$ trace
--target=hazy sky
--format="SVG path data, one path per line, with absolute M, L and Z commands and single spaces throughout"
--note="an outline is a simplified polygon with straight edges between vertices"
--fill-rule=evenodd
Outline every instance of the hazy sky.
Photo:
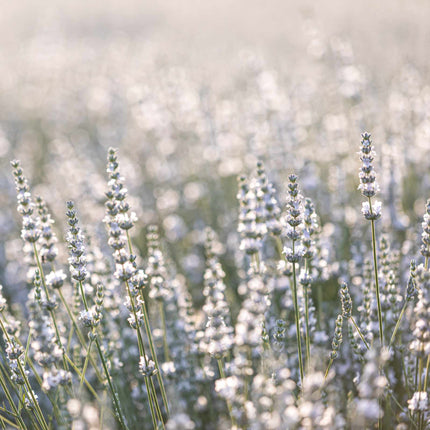
M 341 0 L 315 1 L 298 1 L 275 0 L 268 1 L 246 0 L 218 0 L 214 2 L 198 0 L 178 1 L 107 0 L 101 1 L 76 0 L 72 2 L 46 0 L 39 2 L 28 0 L 13 2 L 2 0 L 0 20 L 1 52 L 6 57 L 22 55 L 22 49 L 32 38 L 43 33 L 54 39 L 60 34 L 68 41 L 83 39 L 95 44 L 102 44 L 122 34 L 133 40 L 140 39 L 157 43 L 161 53 L 174 58 L 182 57 L 184 61 L 202 67 L 222 67 L 243 48 L 257 49 L 266 56 L 282 62 L 283 58 L 299 58 L 304 45 L 303 24 L 305 18 L 312 17 L 324 35 L 340 34 L 351 39 L 360 62 L 369 66 L 395 66 L 408 59 L 427 66 L 430 58 L 427 53 L 430 42 L 430 2 L 422 0 L 366 0 L 357 2 Z

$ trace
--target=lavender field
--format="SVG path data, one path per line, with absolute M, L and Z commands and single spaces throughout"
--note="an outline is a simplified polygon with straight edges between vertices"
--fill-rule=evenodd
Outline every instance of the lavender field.
M 150 430 L 429 429 L 430 425 L 430 58 L 430 5 L 423 1 L 341 2 L 253 1 L 185 2 L 79 2 L 5 3 L 0 16 L 0 385 L 0 424 L 3 429 Z

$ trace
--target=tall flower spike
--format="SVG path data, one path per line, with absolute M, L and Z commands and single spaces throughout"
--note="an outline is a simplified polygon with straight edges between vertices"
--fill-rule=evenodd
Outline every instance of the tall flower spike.
M 204 333 L 204 340 L 203 347 L 210 355 L 218 359 L 226 355 L 233 345 L 233 330 L 229 323 L 229 308 L 225 298 L 224 292 L 226 288 L 223 279 L 224 273 L 216 255 L 213 249 L 213 242 L 215 239 L 214 232 L 208 228 L 205 246 L 207 258 L 207 267 L 204 276 L 204 283 L 205 287 L 203 293 L 206 297 L 205 304 L 203 309 L 207 317 L 207 322 Z
M 74 203 L 70 200 L 67 204 L 67 210 L 66 214 L 68 218 L 69 230 L 67 237 L 67 241 L 69 246 L 70 254 L 69 262 L 70 266 L 70 270 L 72 278 L 79 282 L 84 282 L 88 275 L 86 264 L 87 264 L 85 252 L 84 239 L 78 224 L 78 220 L 76 216 L 76 212 L 74 209 Z
M 36 197 L 36 201 L 37 205 L 38 213 L 40 217 L 42 234 L 41 235 L 41 246 L 40 255 L 42 259 L 42 262 L 47 262 L 52 263 L 58 255 L 58 250 L 55 244 L 57 243 L 57 237 L 53 231 L 51 226 L 54 222 L 49 213 L 45 203 L 41 197 Z
M 149 297 L 162 302 L 165 301 L 173 296 L 172 292 L 169 288 L 168 277 L 163 254 L 160 248 L 158 229 L 156 225 L 150 225 L 148 228 L 147 240 L 148 246 L 148 265 L 146 270 L 149 280 Z
M 284 248 L 284 253 L 287 260 L 291 263 L 298 263 L 302 258 L 304 254 L 304 250 L 302 246 L 294 244 L 302 238 L 303 230 L 303 218 L 302 197 L 298 190 L 297 176 L 292 173 L 289 177 L 288 191 L 289 197 L 287 203 L 286 214 L 287 212 L 286 220 L 288 227 L 286 235 L 292 242 L 292 248 Z
M 410 275 L 408 281 L 406 293 L 406 300 L 409 301 L 413 300 L 418 294 L 416 279 L 417 274 L 416 269 L 416 264 L 415 260 L 411 260 L 410 267 Z
M 328 366 L 325 373 L 325 380 L 328 375 L 334 360 L 338 357 L 338 353 L 340 349 L 343 339 L 342 335 L 343 323 L 343 318 L 342 314 L 339 314 L 336 320 L 335 326 L 335 330 L 334 335 L 332 341 L 332 349 L 329 356 L 329 361 Z
M 35 205 L 32 199 L 28 182 L 23 173 L 23 171 L 18 160 L 11 161 L 17 194 L 17 204 L 18 202 L 17 210 L 22 215 L 23 223 L 22 232 L 21 236 L 24 241 L 33 244 L 38 241 L 42 233 L 40 226 L 40 219 L 34 214 Z
M 280 221 L 281 211 L 277 200 L 275 196 L 276 191 L 272 183 L 269 182 L 266 173 L 263 163 L 258 160 L 257 167 L 257 185 L 258 183 L 257 197 L 261 197 L 264 214 L 264 219 L 266 226 L 268 232 L 275 236 L 279 236 L 282 231 L 282 226 Z
M 351 318 L 352 312 L 352 301 L 351 297 L 349 293 L 348 287 L 346 283 L 343 283 L 341 287 L 340 294 L 341 301 L 342 307 L 342 314 L 343 318 L 347 319 Z
M 362 136 L 360 158 L 362 165 L 359 171 L 360 184 L 358 188 L 361 192 L 363 196 L 368 198 L 368 201 L 362 203 L 362 213 L 367 220 L 378 220 L 381 216 L 381 207 L 382 205 L 380 201 L 371 202 L 371 198 L 375 196 L 379 190 L 379 186 L 376 180 L 376 175 L 374 171 L 373 164 L 375 153 L 372 148 L 372 142 L 370 138 L 372 136 L 368 133 L 363 133 Z
M 316 251 L 315 246 L 314 236 L 317 232 L 319 228 L 318 216 L 316 215 L 313 203 L 308 197 L 305 201 L 304 210 L 304 225 L 302 242 L 304 250 L 304 258 L 311 259 L 314 255 Z
M 377 307 L 380 342 L 383 347 L 384 344 L 384 336 L 382 312 L 377 259 L 375 223 L 381 216 L 381 202 L 377 201 L 372 202 L 372 197 L 374 197 L 379 190 L 379 186 L 376 181 L 376 176 L 373 168 L 373 164 L 375 154 L 372 148 L 372 142 L 370 139 L 370 134 L 366 132 L 362 134 L 360 158 L 362 162 L 362 166 L 359 173 L 360 184 L 358 188 L 361 192 L 363 196 L 368 200 L 362 203 L 362 212 L 365 218 L 371 222 L 372 238 L 372 246 L 374 273 Z
M 243 176 L 238 177 L 239 191 L 237 197 L 240 203 L 238 231 L 241 235 L 241 240 L 240 249 L 244 251 L 249 255 L 254 255 L 258 253 L 262 245 L 261 238 L 257 229 L 255 205 L 256 205 L 256 200 L 254 192 L 250 187 L 247 178 Z
M 298 351 L 298 357 L 300 373 L 300 379 L 303 383 L 304 373 L 303 360 L 301 343 L 300 314 L 298 299 L 296 265 L 302 258 L 304 254 L 303 246 L 297 244 L 301 239 L 303 235 L 303 220 L 302 197 L 299 192 L 296 174 L 290 174 L 288 188 L 289 198 L 287 202 L 286 215 L 287 229 L 286 236 L 291 240 L 291 248 L 285 247 L 283 251 L 286 260 L 292 264 L 293 274 L 292 279 L 293 281 L 291 286 L 294 305 L 296 332 L 296 336 Z
M 421 254 L 428 260 L 430 256 L 430 198 L 427 202 L 426 207 L 426 211 L 423 218 L 422 227 L 423 230 L 421 238 L 422 243 L 421 248 Z

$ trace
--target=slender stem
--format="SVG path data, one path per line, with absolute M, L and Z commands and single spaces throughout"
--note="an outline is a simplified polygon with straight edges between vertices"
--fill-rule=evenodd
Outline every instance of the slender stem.
M 351 315 L 350 319 L 356 329 L 356 330 L 360 337 L 363 342 L 368 350 L 370 349 L 370 348 L 363 335 L 360 329 L 356 323 L 354 318 Z
M 419 360 L 418 371 L 418 384 L 417 391 L 422 391 L 422 382 L 423 364 L 423 360 L 420 356 Z
M 82 373 L 80 380 L 80 384 L 79 388 L 81 391 L 83 384 L 88 364 L 91 353 L 92 339 L 91 339 L 88 346 L 86 355 L 83 368 Z
M 310 362 L 310 337 L 309 320 L 309 316 L 308 293 L 308 287 L 307 285 L 303 285 L 304 298 L 305 302 L 305 333 L 306 355 L 306 369 L 309 370 Z M 305 272 L 308 276 L 309 273 L 309 258 L 305 259 Z
M 218 358 L 217 361 L 221 379 L 225 379 L 226 377 L 224 370 L 224 365 L 223 358 Z M 236 426 L 236 421 L 234 417 L 232 408 L 231 403 L 229 399 L 226 399 L 226 401 L 230 416 L 233 428 L 237 427 Z
M 320 330 L 322 327 L 323 316 L 322 313 L 322 304 L 323 300 L 322 293 L 322 287 L 319 283 L 317 286 L 317 296 L 318 304 L 317 323 Z
M 248 400 L 250 383 L 251 381 L 252 375 L 247 374 L 245 377 L 244 386 L 244 396 L 245 402 Z M 250 367 L 252 368 L 252 353 L 250 345 L 246 345 L 246 357 L 248 361 Z
M 429 375 L 430 359 L 430 355 L 427 357 L 426 370 L 424 382 L 424 386 L 423 391 L 427 391 Z
M 141 289 L 141 298 L 143 310 L 143 316 L 145 329 L 148 340 L 149 345 L 151 352 L 152 358 L 158 371 L 156 376 L 160 388 L 163 401 L 166 411 L 167 415 L 169 415 L 169 410 L 166 393 L 163 380 L 161 374 L 161 372 L 155 348 L 147 310 L 146 303 L 143 292 Z
M 43 268 L 41 263 L 39 257 L 35 241 L 33 243 L 33 248 L 37 266 L 39 271 L 42 283 L 43 288 L 46 296 L 47 301 L 50 301 L 50 297 L 48 289 L 46 283 Z M 49 313 L 50 313 L 56 335 L 57 341 L 59 346 L 63 352 L 63 364 L 65 369 L 68 370 L 67 362 L 64 357 L 64 347 L 63 347 L 59 331 L 56 320 L 55 313 L 53 309 L 49 309 Z
M 62 302 L 67 311 L 68 315 L 72 322 L 73 327 L 75 330 L 82 347 L 86 348 L 86 342 L 83 334 L 76 320 L 75 316 L 68 305 L 61 290 L 62 289 L 58 289 L 59 295 Z M 90 356 L 90 360 L 99 381 L 103 383 L 103 378 L 100 372 L 96 362 L 92 356 Z M 81 292 L 82 294 L 83 289 L 82 287 Z
M 298 347 L 298 356 L 300 372 L 300 377 L 303 384 L 304 373 L 303 366 L 302 352 L 301 341 L 300 324 L 300 320 L 298 304 L 297 289 L 296 272 L 295 263 L 293 263 L 293 296 L 295 312 L 296 334 L 297 343 Z M 294 252 L 294 242 L 293 244 L 293 254 Z
M 27 428 L 19 412 L 7 387 L 3 378 L 3 376 L 0 372 L 0 384 L 2 387 L 8 401 L 15 414 L 18 421 L 22 429 L 26 429 Z
M 79 377 L 79 378 L 83 378 L 83 380 L 85 384 L 89 390 L 96 400 L 100 403 L 101 401 L 96 391 L 95 390 L 79 369 L 73 361 L 67 356 L 69 355 L 65 355 L 65 357 L 69 364 Z
M 116 415 L 123 429 L 128 429 L 125 418 L 123 416 L 122 410 L 119 402 L 118 395 L 116 391 L 113 386 L 110 373 L 102 350 L 99 341 L 96 336 L 95 341 L 97 348 L 107 380 L 112 396 L 115 406 L 116 411 Z M 81 294 L 85 309 L 88 313 L 89 309 L 88 304 L 86 300 L 86 297 L 82 282 L 79 280 L 79 286 Z
M 117 418 L 120 423 L 122 428 L 128 430 L 128 427 L 124 418 L 121 408 L 116 390 L 114 388 L 110 373 L 108 369 L 106 361 L 99 342 L 98 338 L 96 337 L 95 341 L 98 352 L 101 359 L 102 364 L 107 380 L 113 399 L 115 405 L 116 413 Z
M 21 427 L 20 427 L 16 424 L 8 419 L 2 415 L 0 415 L 0 418 L 2 422 L 3 426 L 3 428 L 7 428 L 4 426 L 4 422 L 5 423 L 12 427 L 19 429 L 23 428 Z M 11 412 L 5 409 L 1 408 L 0 409 L 1 411 L 7 413 L 11 414 Z
M 381 346 L 384 346 L 384 340 L 382 320 L 382 311 L 380 297 L 380 293 L 378 273 L 377 253 L 376 244 L 375 221 L 371 219 L 372 243 L 373 258 L 374 268 L 375 281 L 376 293 L 377 304 L 378 316 L 379 327 Z M 368 198 L 370 211 L 372 213 L 372 209 L 371 198 Z
M 42 383 L 43 383 L 42 379 L 37 370 L 29 354 L 28 355 L 28 350 L 26 350 L 24 360 L 24 365 L 28 364 L 34 375 L 39 386 L 42 387 Z M 61 416 L 61 413 L 58 407 L 57 403 L 53 398 L 52 396 L 48 391 L 47 396 L 50 401 L 52 405 L 55 416 L 58 421 L 64 422 L 64 420 Z M 23 347 L 23 345 L 19 338 L 15 338 L 17 344 Z M 4 319 L 6 323 L 7 323 L 7 319 Z M 27 345 L 28 347 L 28 342 Z
M 390 348 L 391 347 L 394 341 L 398 330 L 406 309 L 407 305 L 408 302 L 406 300 L 403 306 L 398 319 L 389 343 Z
M 141 292 L 141 296 L 143 316 L 145 329 L 153 361 L 154 361 L 157 371 L 156 377 L 159 385 L 165 409 L 168 417 L 169 415 L 169 408 L 165 389 L 163 380 L 161 374 L 161 370 L 159 364 L 158 359 L 155 348 L 147 310 L 145 298 L 142 289 Z M 126 236 L 130 254 L 133 254 L 133 249 L 131 239 L 129 234 L 129 230 L 126 230 Z
M 148 377 L 152 395 L 153 397 L 153 402 L 155 406 L 156 411 L 159 422 L 161 423 L 162 429 L 165 429 L 165 425 L 163 419 L 161 409 L 159 405 L 157 396 L 156 391 L 153 380 L 151 377 Z
M 427 391 L 429 375 L 430 361 L 430 354 L 428 357 L 427 355 L 427 360 L 426 367 L 424 383 L 424 387 L 423 391 Z M 428 270 L 429 264 L 429 258 L 430 257 L 426 256 L 425 261 L 425 270 Z
M 407 371 L 404 360 L 404 356 L 402 353 L 402 362 L 401 360 L 402 366 L 402 371 L 405 385 L 407 396 L 408 394 L 408 398 L 410 398 L 410 390 L 408 378 Z
M 302 352 L 301 342 L 300 325 L 300 321 L 298 304 L 297 291 L 297 287 L 296 270 L 295 263 L 292 263 L 293 269 L 293 281 L 292 292 L 294 305 L 295 315 L 296 333 L 296 337 L 298 348 L 298 357 L 301 381 L 303 381 L 304 373 L 303 367 Z M 282 243 L 280 238 L 276 237 L 278 251 L 286 263 L 288 262 L 285 256 L 282 251 Z M 294 255 L 295 249 L 295 241 L 292 241 L 292 252 Z
M 39 404 L 36 399 L 24 368 L 23 367 L 19 357 L 15 359 L 22 378 L 27 389 L 26 393 L 31 398 L 34 405 L 35 410 L 37 414 L 35 413 L 36 418 L 43 429 L 48 429 L 48 427 L 45 420 Z M 2 318 L 0 318 L 0 322 L 1 328 L 5 336 L 8 343 L 13 345 L 12 340 L 4 325 Z M 18 345 L 22 346 L 21 344 Z
M 129 297 L 136 326 L 136 331 L 138 343 L 139 352 L 140 356 L 144 358 L 145 365 L 148 365 L 148 359 L 145 350 L 145 348 L 139 324 L 139 320 L 137 316 L 137 313 L 134 301 L 128 281 L 125 282 L 127 293 Z M 157 414 L 159 409 L 158 400 L 156 396 L 155 387 L 150 384 L 146 376 L 145 377 L 145 382 L 147 390 L 148 396 L 148 400 L 151 412 L 152 422 L 153 420 L 154 430 L 158 429 L 155 417 L 154 404 L 156 407 Z M 163 422 L 162 418 L 160 422 Z
M 165 313 L 163 303 L 162 301 L 159 301 L 159 310 L 161 318 L 162 327 L 163 333 L 163 343 L 164 347 L 165 361 L 167 362 L 171 361 L 168 344 L 167 339 L 166 321 L 165 317 Z
M 256 253 L 252 254 L 252 260 L 255 266 L 255 268 L 257 273 L 260 273 L 260 258 L 258 250 Z
M 324 378 L 326 380 L 330 369 L 332 365 L 334 360 L 331 358 L 329 361 L 329 363 L 326 370 Z
M 422 383 L 423 363 L 423 359 L 421 356 L 419 359 L 418 379 L 418 386 L 417 391 L 420 392 L 422 391 Z M 423 424 L 422 421 L 423 415 L 421 409 L 418 413 L 417 422 L 418 420 L 418 426 L 420 430 L 424 429 L 423 428 Z

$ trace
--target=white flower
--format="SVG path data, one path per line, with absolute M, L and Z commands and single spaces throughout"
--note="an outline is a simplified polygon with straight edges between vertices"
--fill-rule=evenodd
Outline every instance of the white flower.
M 57 289 L 63 286 L 64 281 L 66 278 L 66 276 L 62 270 L 57 270 L 59 271 L 51 271 L 46 277 L 46 284 L 55 289 Z
M 426 392 L 420 391 L 422 392 L 415 392 L 413 395 L 412 399 L 408 400 L 408 408 L 412 411 L 419 411 L 423 412 L 427 411 L 428 405 L 428 393 Z

